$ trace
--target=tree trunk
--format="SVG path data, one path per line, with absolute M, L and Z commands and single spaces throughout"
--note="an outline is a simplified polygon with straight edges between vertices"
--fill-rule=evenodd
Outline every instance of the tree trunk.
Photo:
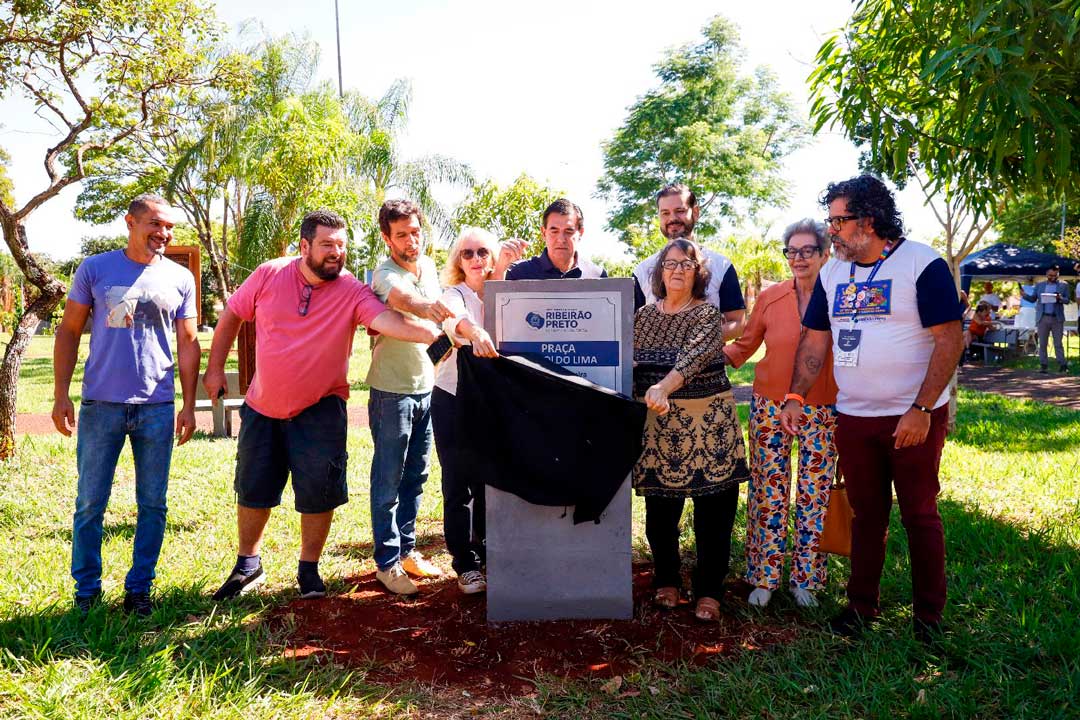
M 222 295 L 223 301 L 227 301 L 233 291 L 228 258 L 228 225 L 229 199 L 226 192 L 223 204 L 222 232 L 219 265 L 221 269 Z
M 0 461 L 12 457 L 15 453 L 14 437 L 16 426 L 16 414 L 18 383 L 23 357 L 31 339 L 40 321 L 49 317 L 66 293 L 66 286 L 42 268 L 29 253 L 25 225 L 0 204 L 0 223 L 3 227 L 4 239 L 15 260 L 26 279 L 38 289 L 40 295 L 28 305 L 17 322 L 12 336 L 7 345 L 0 368 Z
M 14 436 L 16 427 L 16 413 L 18 381 L 24 354 L 36 329 L 41 321 L 51 316 L 52 312 L 62 299 L 65 291 L 62 284 L 55 282 L 50 292 L 43 290 L 39 296 L 27 309 L 17 323 L 13 335 L 7 345 L 0 368 L 0 460 L 6 460 L 15 454 Z
M 208 230 L 202 231 L 202 229 L 199 233 L 201 243 L 209 258 L 211 269 L 214 275 L 221 293 L 223 302 L 227 300 L 230 294 L 228 288 L 226 278 L 218 252 L 213 238 L 212 231 Z M 197 277 L 196 281 L 200 281 Z

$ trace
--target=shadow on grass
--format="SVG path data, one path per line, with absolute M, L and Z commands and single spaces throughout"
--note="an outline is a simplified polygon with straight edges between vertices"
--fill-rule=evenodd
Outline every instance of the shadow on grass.
M 123 611 L 120 597 L 109 597 L 84 617 L 65 603 L 36 612 L 19 611 L 0 622 L 0 646 L 8 657 L 1 664 L 22 670 L 72 661 L 91 662 L 105 671 L 109 696 L 129 707 L 142 708 L 141 716 L 156 715 L 161 696 L 185 699 L 183 716 L 198 715 L 187 703 L 198 700 L 212 707 L 246 704 L 252 697 L 280 696 L 288 707 L 297 707 L 295 695 L 302 693 L 318 699 L 319 706 L 341 694 L 382 703 L 393 711 L 400 698 L 386 698 L 386 689 L 364 685 L 364 673 L 326 663 L 324 658 L 293 659 L 285 657 L 283 640 L 294 628 L 266 621 L 274 609 L 296 599 L 295 588 L 274 593 L 253 593 L 218 604 L 209 598 L 212 589 L 194 587 L 164 591 L 151 618 L 138 618 Z M 402 711 L 411 697 L 401 695 Z M 287 715 L 305 716 L 301 710 Z M 89 692 L 102 692 L 100 685 Z
M 952 442 L 991 451 L 1021 452 L 1070 450 L 1075 447 L 1080 436 L 1080 412 L 1033 401 L 1020 402 L 992 394 L 967 391 L 962 391 L 958 410 L 956 431 L 948 438 Z
M 847 641 L 822 632 L 802 632 L 792 644 L 721 658 L 705 669 L 647 664 L 615 700 L 593 686 L 556 683 L 544 689 L 545 709 L 551 716 L 696 717 L 1080 717 L 1080 658 L 1075 651 L 1080 645 L 1080 550 L 1057 532 L 1026 529 L 951 500 L 939 503 L 946 531 L 949 599 L 945 612 L 946 635 L 939 645 L 929 650 L 914 640 L 911 630 L 911 589 L 906 536 L 894 510 L 881 596 L 883 621 L 859 641 Z M 823 594 L 822 611 L 802 619 L 823 628 L 826 614 L 842 603 L 848 562 L 832 561 L 828 588 Z M 788 609 L 771 605 L 764 612 L 735 608 L 735 612 L 780 618 Z M 1080 516 L 1063 521 L 1076 526 Z
M 25 381 L 29 381 L 36 384 L 41 384 L 45 383 L 51 385 L 53 381 L 53 365 L 52 358 L 33 358 L 24 360 L 19 373 L 20 380 Z
M 948 632 L 938 649 L 929 652 L 910 638 L 910 586 L 906 539 L 895 512 L 882 588 L 883 622 L 859 642 L 847 642 L 807 628 L 789 645 L 723 656 L 704 668 L 645 662 L 615 697 L 589 682 L 566 683 L 556 677 L 539 689 L 545 715 L 557 717 L 754 717 L 774 715 L 779 707 L 785 717 L 1080 717 L 1080 662 L 1074 649 L 1080 645 L 1080 550 L 1055 531 L 1030 530 L 982 513 L 978 508 L 943 499 L 940 505 L 946 529 L 950 599 L 945 618 Z M 337 697 L 375 701 L 408 703 L 408 696 L 367 685 L 365 668 L 349 670 L 316 657 L 301 661 L 283 656 L 284 638 L 298 629 L 266 622 L 272 610 L 296 597 L 293 589 L 248 595 L 220 605 L 209 600 L 210 587 L 166 588 L 155 616 L 144 622 L 120 613 L 116 599 L 82 619 L 62 605 L 35 611 L 18 608 L 0 623 L 0 664 L 10 672 L 28 674 L 75 660 L 99 663 L 108 674 L 110 701 L 148 714 L 165 691 L 215 706 L 245 702 L 255 697 L 301 693 L 327 701 Z M 823 605 L 829 610 L 841 602 L 846 563 L 835 563 Z M 336 545 L 333 553 L 371 553 L 369 544 Z M 780 606 L 757 616 L 766 620 L 791 608 Z M 734 613 L 752 613 L 737 600 Z M 433 534 L 421 537 L 421 547 L 432 544 Z M 1075 527 L 1080 517 L 1062 520 Z

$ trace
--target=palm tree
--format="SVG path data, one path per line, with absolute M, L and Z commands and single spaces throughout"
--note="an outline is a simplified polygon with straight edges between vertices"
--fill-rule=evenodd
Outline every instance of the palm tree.
M 403 157 L 400 147 L 400 139 L 408 123 L 413 90 L 409 81 L 400 78 L 374 103 L 356 93 L 346 93 L 345 104 L 352 132 L 366 141 L 354 146 L 360 151 L 347 159 L 348 172 L 362 183 L 368 191 L 368 208 L 360 216 L 366 215 L 367 232 L 360 234 L 360 261 L 363 266 L 373 267 L 382 250 L 377 218 L 378 209 L 392 191 L 400 191 L 420 206 L 433 229 L 443 238 L 448 238 L 452 231 L 451 211 L 434 197 L 433 190 L 438 183 L 470 188 L 474 181 L 470 167 L 444 155 L 430 155 L 413 159 Z

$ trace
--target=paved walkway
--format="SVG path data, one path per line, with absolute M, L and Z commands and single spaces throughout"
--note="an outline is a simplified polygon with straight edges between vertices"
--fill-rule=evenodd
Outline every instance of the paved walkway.
M 1080 410 L 1080 376 L 1068 376 L 1056 374 L 1044 375 L 1037 372 L 997 367 L 965 366 L 960 371 L 960 383 L 962 387 L 984 392 L 995 393 L 1018 399 L 1031 399 L 1073 409 Z M 50 416 L 42 414 L 20 414 L 17 418 L 17 432 L 29 434 L 44 434 L 55 432 Z M 368 424 L 366 407 L 362 404 L 351 403 L 348 410 L 349 427 L 366 428 Z M 733 389 L 736 402 L 742 404 L 749 403 L 752 392 L 751 385 L 735 385 Z M 212 420 L 210 412 L 201 412 L 196 415 L 198 429 L 208 434 L 212 432 Z M 239 425 L 238 415 L 234 413 L 234 429 L 238 431 Z
M 1080 377 L 1054 373 L 1042 374 L 1035 371 L 977 365 L 962 367 L 960 371 L 960 383 L 961 387 L 979 391 L 998 394 L 1018 399 L 1031 399 L 1080 411 Z

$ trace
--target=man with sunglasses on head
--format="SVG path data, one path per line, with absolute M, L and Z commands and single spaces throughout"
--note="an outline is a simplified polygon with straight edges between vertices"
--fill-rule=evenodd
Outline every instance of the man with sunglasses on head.
M 865 175 L 829 185 L 822 200 L 836 256 L 822 268 L 805 312 L 792 380 L 781 415 L 782 428 L 793 436 L 804 421 L 804 397 L 823 368 L 831 343 L 835 379 L 838 387 L 836 443 L 853 513 L 849 606 L 829 623 L 834 634 L 855 637 L 880 616 L 879 591 L 894 487 L 908 539 L 914 601 L 914 631 L 917 638 L 929 644 L 939 636 L 946 593 L 944 532 L 936 501 L 939 490 L 938 467 L 947 429 L 949 385 L 963 347 L 959 293 L 947 264 L 932 247 L 904 239 L 901 218 L 890 190 L 876 177 Z
M 330 210 L 308 212 L 300 225 L 300 257 L 285 257 L 262 263 L 229 299 L 217 325 L 203 384 L 210 399 L 222 398 L 227 390 L 225 362 L 243 321 L 256 323 L 256 370 L 242 406 L 235 481 L 239 544 L 237 562 L 226 581 L 212 597 L 219 601 L 245 593 L 266 580 L 259 552 L 271 508 L 278 506 L 289 474 L 292 478 L 296 509 L 301 515 L 301 548 L 297 577 L 301 598 L 323 597 L 327 591 L 318 571 L 318 562 L 330 528 L 334 509 L 347 502 L 346 463 L 348 368 L 356 328 L 362 324 L 371 333 L 418 343 L 432 343 L 437 336 L 431 327 L 387 308 L 368 287 L 344 269 L 348 238 L 344 218 Z
M 724 341 L 740 336 L 745 320 L 745 304 L 737 272 L 730 260 L 720 253 L 699 245 L 701 252 L 707 259 L 711 275 L 705 299 L 724 313 Z M 694 194 L 685 184 L 668 184 L 657 193 L 656 200 L 661 234 L 668 240 L 683 238 L 696 242 L 693 231 L 699 218 L 701 209 Z M 659 252 L 640 263 L 633 273 L 635 285 L 635 310 L 658 299 L 652 295 L 650 279 L 659 256 Z
M 412 577 L 435 577 L 442 574 L 441 569 L 424 558 L 415 547 L 415 527 L 423 485 L 427 479 L 432 441 L 431 396 L 434 385 L 434 368 L 423 344 L 382 336 L 375 340 L 370 368 L 366 380 L 371 389 L 368 406 L 369 425 L 374 445 L 371 469 L 370 504 L 377 579 L 391 592 L 408 596 L 419 592 Z M 439 300 L 441 292 L 435 262 L 423 252 L 423 215 L 418 205 L 406 199 L 386 200 L 379 212 L 380 231 L 390 256 L 373 271 L 372 290 L 389 306 L 416 320 L 440 324 L 454 314 Z

